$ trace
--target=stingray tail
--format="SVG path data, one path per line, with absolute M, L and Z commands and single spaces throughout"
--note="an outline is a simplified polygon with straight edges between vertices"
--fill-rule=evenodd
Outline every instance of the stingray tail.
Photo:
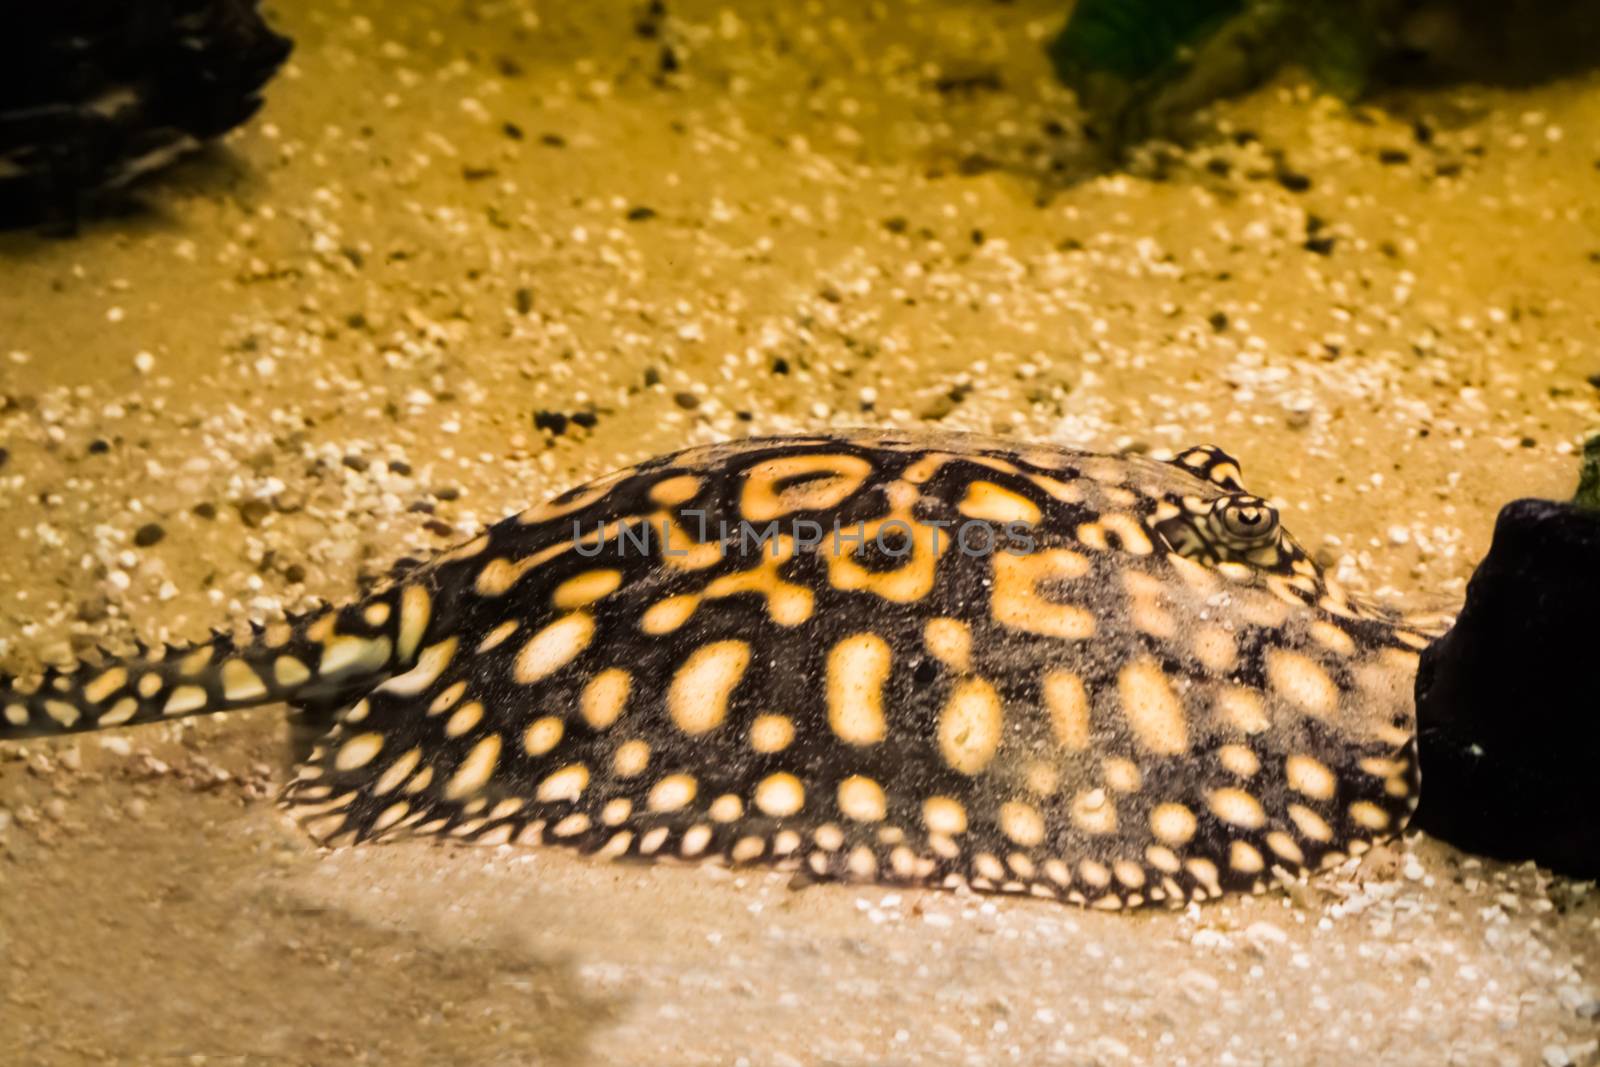
M 30 681 L 0 673 L 0 741 L 79 732 L 242 709 L 279 702 L 303 705 L 332 704 L 408 666 L 428 621 L 427 593 L 418 586 L 395 588 L 345 608 L 322 607 L 271 626 L 254 625 L 246 641 L 219 630 L 210 639 L 190 645 L 153 648 L 140 645 L 132 656 L 77 662 L 66 668 L 52 666 Z

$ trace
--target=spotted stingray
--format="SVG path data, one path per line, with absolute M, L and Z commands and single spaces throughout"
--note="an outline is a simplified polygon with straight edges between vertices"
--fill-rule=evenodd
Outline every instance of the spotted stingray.
M 1107 909 L 1205 899 L 1339 861 L 1403 827 L 1418 801 L 1412 684 L 1428 627 L 1348 594 L 1289 537 L 1272 506 L 1243 489 L 1237 463 L 1215 448 L 1192 448 L 1168 462 L 970 436 L 861 432 L 745 441 L 692 448 L 616 472 L 501 522 L 353 603 L 200 645 L 49 673 L 33 687 L 0 680 L 0 740 L 138 723 L 278 702 L 332 722 L 281 798 L 314 838 L 334 846 L 424 834 L 491 843 L 565 844 L 600 855 L 773 864 L 828 878 L 1029 893 Z

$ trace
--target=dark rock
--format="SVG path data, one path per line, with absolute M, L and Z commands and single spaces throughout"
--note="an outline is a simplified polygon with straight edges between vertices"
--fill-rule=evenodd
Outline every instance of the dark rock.
M 1600 878 L 1600 807 L 1595 790 L 1595 765 L 1600 753 L 1600 672 L 1596 669 L 1600 608 L 1600 514 L 1567 504 L 1527 499 L 1512 502 L 1500 512 L 1491 549 L 1469 582 L 1466 604 L 1454 628 L 1423 653 L 1417 682 L 1418 740 L 1423 795 L 1412 825 L 1468 851 L 1509 860 L 1531 860 L 1575 878 Z
M 534 412 L 533 420 L 536 429 L 548 431 L 554 435 L 559 436 L 564 433 L 569 420 L 565 414 L 547 410 L 538 410 Z
M 151 547 L 165 538 L 165 530 L 160 524 L 152 522 L 140 526 L 133 535 L 133 543 L 139 547 Z
M 253 499 L 242 502 L 237 506 L 241 520 L 247 527 L 258 528 L 270 513 L 271 507 L 265 500 Z
M 1275 176 L 1280 185 L 1290 192 L 1301 193 L 1308 191 L 1312 185 L 1312 179 L 1307 175 L 1289 170 L 1279 170 Z

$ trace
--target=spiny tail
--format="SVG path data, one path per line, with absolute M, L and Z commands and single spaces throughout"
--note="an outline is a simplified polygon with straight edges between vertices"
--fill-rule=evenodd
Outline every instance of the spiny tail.
M 421 585 L 395 587 L 344 608 L 325 607 L 271 626 L 254 625 L 250 640 L 240 643 L 223 631 L 195 645 L 152 649 L 141 646 L 135 655 L 97 663 L 79 662 L 66 669 L 49 667 L 40 679 L 28 684 L 0 674 L 0 741 L 94 730 L 286 702 L 298 706 L 331 706 L 410 666 L 428 624 L 431 607 L 427 591 Z

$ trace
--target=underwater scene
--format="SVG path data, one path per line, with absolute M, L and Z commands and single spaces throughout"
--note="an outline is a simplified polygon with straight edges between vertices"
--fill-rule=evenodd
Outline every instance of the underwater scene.
M 0 74 L 0 1064 L 882 1066 L 1600 1065 L 1600 0 L 592 0 L 85 0 L 13 12 Z

